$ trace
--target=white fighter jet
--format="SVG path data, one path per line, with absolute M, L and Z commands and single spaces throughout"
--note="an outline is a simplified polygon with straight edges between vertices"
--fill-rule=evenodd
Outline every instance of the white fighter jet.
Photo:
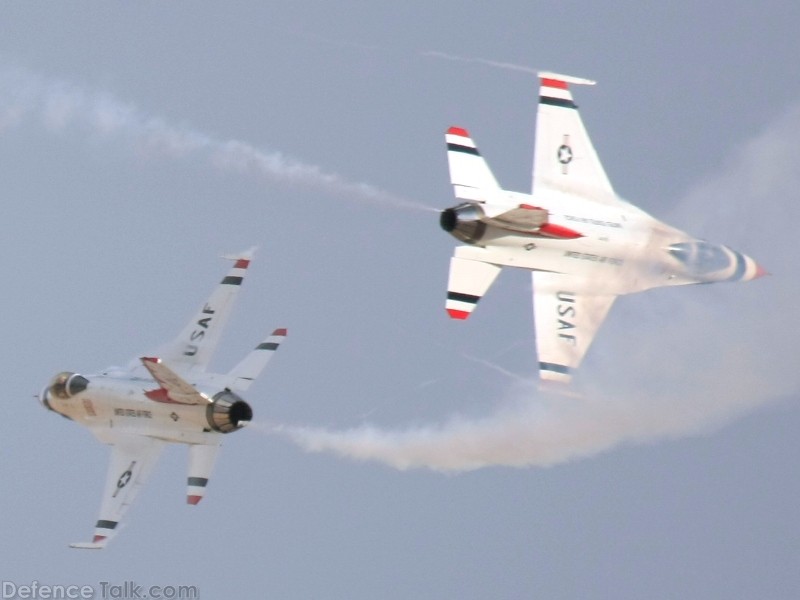
M 251 407 L 239 396 L 259 375 L 286 336 L 286 329 L 276 329 L 226 375 L 206 373 L 206 369 L 239 290 L 252 256 L 252 250 L 233 257 L 234 265 L 177 338 L 163 347 L 157 357 L 142 357 L 126 369 L 111 368 L 98 374 L 85 376 L 72 372 L 59 372 L 39 396 L 45 407 L 85 426 L 102 442 L 113 446 L 99 515 L 92 543 L 70 544 L 76 548 L 102 549 L 115 533 L 122 518 L 144 483 L 166 443 L 188 444 L 187 502 L 194 506 L 203 498 L 223 435 L 238 430 L 251 421 L 253 414 Z
M 594 84 L 588 80 L 545 72 L 540 73 L 540 93 L 535 134 L 532 193 L 526 194 L 502 190 L 465 128 L 451 127 L 446 134 L 450 175 L 456 197 L 464 202 L 441 212 L 440 227 L 467 245 L 457 246 L 450 263 L 446 309 L 453 319 L 467 319 L 504 266 L 532 270 L 533 310 L 541 381 L 568 383 L 617 296 L 662 286 L 752 280 L 766 273 L 753 259 L 727 247 L 700 240 L 662 222 L 617 196 L 609 181 L 582 122 L 570 91 L 570 84 Z

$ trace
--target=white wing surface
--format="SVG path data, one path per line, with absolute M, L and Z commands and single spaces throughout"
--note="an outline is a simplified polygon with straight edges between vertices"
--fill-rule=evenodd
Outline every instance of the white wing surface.
M 227 321 L 253 255 L 253 249 L 229 258 L 235 262 L 233 266 L 215 289 L 206 303 L 202 306 L 175 340 L 159 350 L 158 355 L 179 372 L 191 370 L 198 371 L 205 371 Z
M 532 189 L 534 195 L 547 189 L 576 193 L 605 204 L 625 203 L 617 198 L 585 128 L 569 88 L 569 84 L 595 84 L 591 81 L 552 73 L 541 72 L 540 77 L 540 93 L 536 124 Z
M 587 293 L 587 286 L 583 285 L 573 277 L 561 274 L 541 272 L 533 272 L 533 301 L 535 332 L 541 380 L 569 382 L 574 369 L 578 367 L 615 299 L 616 295 L 600 295 Z
M 96 523 L 93 542 L 70 544 L 75 548 L 102 549 L 116 532 L 119 523 L 141 488 L 145 483 L 166 442 L 142 436 L 122 435 L 112 447 L 111 457 L 101 504 L 100 514 Z

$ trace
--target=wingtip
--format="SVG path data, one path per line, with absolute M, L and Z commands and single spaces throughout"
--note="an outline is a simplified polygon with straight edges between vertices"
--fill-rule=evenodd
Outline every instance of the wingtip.
M 188 495 L 187 498 L 187 504 L 193 505 L 197 505 L 202 499 L 202 496 L 198 495 Z
M 546 81 L 553 82 L 560 82 L 565 88 L 567 84 L 586 85 L 596 85 L 596 81 L 588 79 L 572 76 L 557 73 L 548 71 L 539 71 L 538 76 L 543 83 Z
M 467 129 L 455 126 L 451 126 L 446 133 L 451 135 L 455 135 L 465 137 L 471 137 Z
M 255 254 L 258 247 L 257 246 L 253 246 L 239 253 L 230 254 L 226 254 L 221 257 L 225 259 L 238 262 L 241 261 L 246 261 L 249 265 L 249 263 L 253 258 Z
M 447 312 L 452 319 L 459 320 L 466 320 L 470 315 L 470 313 L 466 311 L 456 309 L 448 308 Z
M 287 336 L 287 328 L 277 328 L 279 329 L 275 329 L 272 333 L 273 336 Z
M 70 543 L 69 546 L 71 548 L 80 549 L 84 549 L 99 550 L 104 548 L 107 542 L 107 537 L 95 535 L 92 542 Z

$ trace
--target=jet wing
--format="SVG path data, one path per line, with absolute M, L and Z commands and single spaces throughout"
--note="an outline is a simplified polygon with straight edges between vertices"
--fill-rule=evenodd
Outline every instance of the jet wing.
M 171 342 L 158 350 L 157 354 L 181 373 L 190 370 L 204 372 L 219 340 L 243 281 L 254 252 L 252 249 L 234 256 L 226 257 L 234 261 L 233 266 L 212 293 L 208 300 L 197 312 L 177 337 Z
M 142 436 L 122 435 L 112 447 L 111 457 L 101 504 L 100 514 L 95 526 L 95 532 L 92 542 L 70 544 L 72 548 L 93 549 L 102 549 L 116 532 L 119 523 L 141 487 L 144 485 L 166 442 Z
M 141 362 L 160 386 L 158 389 L 145 392 L 146 396 L 150 399 L 158 402 L 193 405 L 203 405 L 212 402 L 209 398 L 200 392 L 193 386 L 179 376 L 162 362 L 160 358 L 142 357 Z
M 572 276 L 537 271 L 532 273 L 533 283 L 533 302 L 535 330 L 541 380 L 569 382 L 574 369 L 578 367 L 609 310 L 617 296 L 587 293 L 589 287 L 582 285 Z
M 585 128 L 569 88 L 569 84 L 595 84 L 591 81 L 542 71 L 540 75 L 540 95 L 536 123 L 532 188 L 534 196 L 545 189 L 558 190 L 581 194 L 601 203 L 611 205 L 628 204 L 616 196 Z

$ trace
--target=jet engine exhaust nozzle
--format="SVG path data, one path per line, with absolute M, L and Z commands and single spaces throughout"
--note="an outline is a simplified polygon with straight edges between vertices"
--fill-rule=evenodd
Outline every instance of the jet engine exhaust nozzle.
M 206 412 L 206 416 L 209 426 L 214 430 L 223 433 L 229 433 L 241 428 L 252 420 L 253 416 L 253 411 L 249 404 L 236 394 L 227 389 L 214 395 L 212 403 L 208 405 Z
M 443 230 L 449 233 L 461 241 L 472 244 L 476 243 L 482 239 L 486 230 L 486 225 L 482 220 L 485 215 L 482 209 L 478 205 L 468 202 L 443 210 L 440 215 L 440 225 Z
M 440 217 L 440 225 L 443 230 L 449 233 L 454 230 L 458 221 L 456 212 L 453 208 L 449 208 L 442 211 Z

